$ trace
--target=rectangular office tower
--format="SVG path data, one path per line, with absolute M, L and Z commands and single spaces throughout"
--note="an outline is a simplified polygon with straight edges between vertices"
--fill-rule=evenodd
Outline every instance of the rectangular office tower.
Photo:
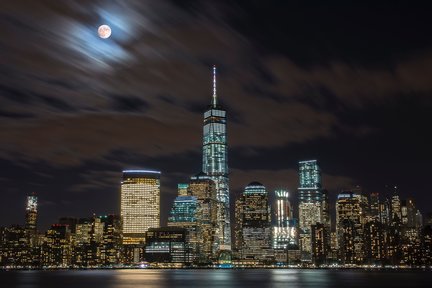
M 296 241 L 295 228 L 293 224 L 293 210 L 290 202 L 288 198 L 289 194 L 288 191 L 280 189 L 275 191 L 275 208 L 276 224 L 273 228 L 273 249 L 277 249 L 282 250 L 286 249 L 290 245 L 295 244 Z
M 121 214 L 122 224 L 123 244 L 139 244 L 145 242 L 145 234 L 149 228 L 158 228 L 160 225 L 160 176 L 161 172 L 157 171 L 143 170 L 124 170 L 121 185 Z
M 231 250 L 231 244 L 230 211 L 229 183 L 228 170 L 228 150 L 227 141 L 226 118 L 226 111 L 217 103 L 216 90 L 216 67 L 213 67 L 213 92 L 212 103 L 204 114 L 203 139 L 203 172 L 207 174 L 216 184 L 217 200 L 223 204 L 220 207 L 218 223 L 218 234 L 217 238 L 222 239 L 219 249 L 224 249 Z
M 322 196 L 321 173 L 317 160 L 311 160 L 307 161 L 299 161 L 299 186 L 298 190 L 299 200 L 299 217 L 300 239 L 300 244 L 302 253 L 306 259 L 309 257 L 312 248 L 311 241 L 311 226 L 317 223 L 322 223 Z
M 261 262 L 270 261 L 274 256 L 271 247 L 271 217 L 268 196 L 268 194 L 264 185 L 258 182 L 253 182 L 246 186 L 244 191 L 237 202 L 241 208 L 236 210 L 241 213 L 235 217 L 239 220 L 239 225 L 236 226 L 240 230 L 238 234 L 240 239 L 241 247 L 239 247 L 240 259 L 245 260 Z
M 366 207 L 362 203 L 362 195 L 348 191 L 340 193 L 337 197 L 336 208 L 336 229 L 338 240 L 340 259 L 343 264 L 362 264 L 364 259 L 364 242 L 363 225 L 365 221 L 366 211 Z
M 199 232 L 199 225 L 197 219 L 197 210 L 199 209 L 199 205 L 197 197 L 191 196 L 177 196 L 174 201 L 173 205 L 170 211 L 168 221 L 168 227 L 180 227 L 186 229 L 186 247 L 193 257 L 198 254 L 199 248 L 198 246 L 201 239 L 198 234 Z

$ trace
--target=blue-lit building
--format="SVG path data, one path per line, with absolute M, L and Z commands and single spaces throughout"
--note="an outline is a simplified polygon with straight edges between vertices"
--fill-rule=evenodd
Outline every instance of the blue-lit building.
M 191 255 L 196 255 L 198 250 L 198 225 L 197 220 L 198 204 L 197 197 L 191 196 L 179 196 L 175 198 L 172 209 L 170 211 L 168 222 L 168 227 L 180 227 L 186 230 L 185 240 L 186 244 L 185 249 L 187 249 Z
M 177 185 L 178 189 L 178 196 L 186 196 L 189 194 L 187 193 L 188 187 L 189 185 L 186 183 L 180 183 Z
M 299 186 L 298 190 L 299 200 L 299 218 L 300 240 L 300 244 L 302 252 L 302 256 L 303 260 L 311 260 L 312 245 L 311 240 L 311 226 L 322 222 L 322 196 L 321 173 L 317 160 L 299 161 Z
M 216 88 L 216 67 L 213 67 L 213 93 L 211 105 L 204 114 L 203 139 L 203 171 L 216 183 L 217 199 L 221 204 L 219 210 L 217 228 L 215 237 L 219 238 L 219 249 L 231 249 L 230 203 L 229 190 L 228 163 L 228 154 L 226 120 L 226 112 L 217 101 Z
M 196 223 L 197 202 L 197 198 L 193 196 L 177 196 L 174 201 L 168 220 L 168 222 L 174 224 L 174 223 L 178 224 L 185 223 Z
M 317 160 L 310 160 L 306 161 L 300 161 L 299 164 L 299 202 L 321 202 L 322 198 L 322 194 L 321 173 Z

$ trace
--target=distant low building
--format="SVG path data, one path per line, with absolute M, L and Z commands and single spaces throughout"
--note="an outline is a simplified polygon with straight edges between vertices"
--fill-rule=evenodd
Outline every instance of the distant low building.
M 167 263 L 190 264 L 192 261 L 192 256 L 188 250 L 186 239 L 187 231 L 185 228 L 173 227 L 162 227 L 160 228 L 151 228 L 147 231 L 146 236 L 145 254 L 144 255 L 145 260 L 150 263 Z

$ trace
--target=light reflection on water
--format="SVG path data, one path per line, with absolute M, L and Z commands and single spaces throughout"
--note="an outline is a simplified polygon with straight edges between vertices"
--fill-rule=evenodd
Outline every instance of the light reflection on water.
M 282 287 L 296 288 L 309 287 L 365 287 L 369 288 L 376 287 L 432 287 L 432 279 L 430 271 L 375 271 L 351 270 L 307 270 L 285 269 L 213 270 L 209 269 L 195 270 L 132 270 L 127 269 L 123 270 L 87 270 L 53 271 L 0 271 L 0 287 L 11 288 L 130 288 L 154 288 L 183 287 L 187 288 L 198 287 L 210 288 L 215 287 L 245 287 L 249 288 Z
M 274 269 L 276 270 L 271 270 L 272 277 L 271 278 L 272 287 L 286 287 L 289 285 L 290 288 L 295 288 L 299 287 L 298 284 L 299 275 L 298 270 L 285 270 Z
M 22 276 L 18 278 L 19 282 L 19 283 L 17 286 L 17 287 L 22 288 L 38 288 L 39 286 L 39 275 L 38 271 L 22 271 L 21 275 Z

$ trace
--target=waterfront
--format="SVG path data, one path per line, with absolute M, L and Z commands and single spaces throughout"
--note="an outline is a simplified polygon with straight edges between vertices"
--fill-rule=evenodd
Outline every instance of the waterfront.
M 169 270 L 125 269 L 123 270 L 69 270 L 47 271 L 0 271 L 0 279 L 1 287 L 10 288 L 52 288 L 56 287 L 67 288 L 88 288 L 139 288 L 144 287 L 148 288 L 183 287 L 246 287 L 250 288 L 257 287 L 381 287 L 432 287 L 432 276 L 430 271 L 395 270 L 373 271 L 357 270 L 289 269 L 249 269 L 243 270 L 239 269 L 231 270 Z

